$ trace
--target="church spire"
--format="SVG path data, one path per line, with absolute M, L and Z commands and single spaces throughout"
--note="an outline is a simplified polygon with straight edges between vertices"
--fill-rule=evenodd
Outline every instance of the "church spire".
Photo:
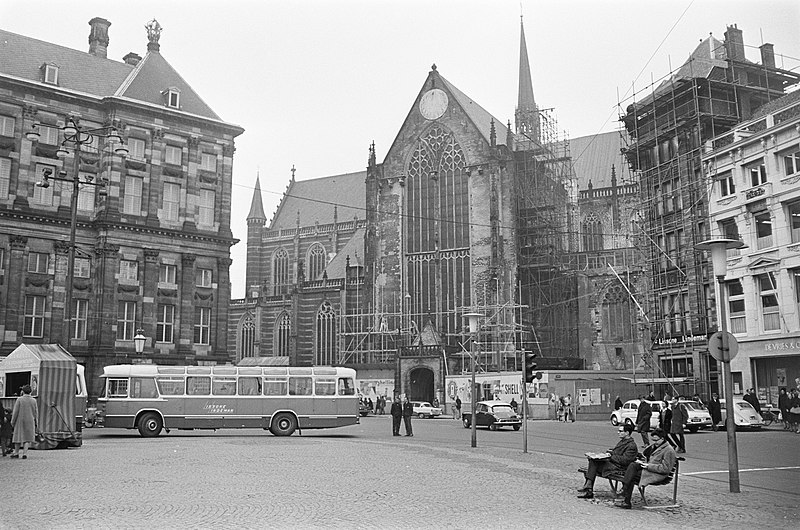
M 262 201 L 262 195 L 260 185 L 260 177 L 258 173 L 257 176 L 250 211 L 246 219 L 248 221 L 266 221 L 266 217 L 264 213 Z
M 535 101 L 532 82 L 532 76 L 528 56 L 523 22 L 520 16 L 520 52 L 518 102 L 515 117 L 517 134 L 524 134 L 531 140 L 539 140 L 539 121 L 538 108 Z

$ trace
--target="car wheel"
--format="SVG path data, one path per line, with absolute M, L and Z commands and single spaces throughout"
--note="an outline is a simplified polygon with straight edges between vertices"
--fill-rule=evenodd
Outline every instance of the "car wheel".
M 513 428 L 515 431 L 519 431 L 521 427 L 520 425 L 514 425 Z
M 625 421 L 626 424 L 632 425 L 634 424 L 632 420 L 630 418 L 626 418 Z
M 612 426 L 616 426 L 615 427 L 619 425 L 619 422 L 615 415 L 612 415 L 611 418 L 611 422 Z
M 419 418 L 421 419 L 425 417 L 426 416 L 422 413 L 418 413 L 417 417 L 418 415 L 418 419 Z
M 141 436 L 146 437 L 155 437 L 159 435 L 163 426 L 161 418 L 156 412 L 148 412 L 141 417 L 138 424 L 138 430 Z
M 464 428 L 469 428 L 470 426 L 470 420 L 466 417 L 462 419 L 462 421 Z
M 273 419 L 270 430 L 274 436 L 290 436 L 295 431 L 297 424 L 295 417 L 291 414 L 287 413 L 279 413 Z
M 490 430 L 495 431 L 498 429 L 497 425 L 495 424 L 491 424 L 489 427 Z

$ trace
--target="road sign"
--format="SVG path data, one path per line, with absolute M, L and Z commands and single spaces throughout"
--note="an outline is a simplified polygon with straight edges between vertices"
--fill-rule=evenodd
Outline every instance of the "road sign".
M 723 351 L 722 344 L 722 332 L 716 332 L 709 338 L 708 346 L 710 354 L 718 361 L 729 362 L 736 357 L 739 349 L 738 342 L 734 336 L 730 332 L 726 332 L 727 336 L 728 350 L 727 352 Z

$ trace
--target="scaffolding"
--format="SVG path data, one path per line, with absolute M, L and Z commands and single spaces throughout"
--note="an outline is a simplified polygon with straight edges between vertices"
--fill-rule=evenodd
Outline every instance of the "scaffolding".
M 676 391 L 708 394 L 716 388 L 717 372 L 714 361 L 707 355 L 705 337 L 712 330 L 713 288 L 709 288 L 708 264 L 695 249 L 698 243 L 709 237 L 708 204 L 711 188 L 715 183 L 702 168 L 701 156 L 713 138 L 728 131 L 741 121 L 750 118 L 756 108 L 783 94 L 783 88 L 800 80 L 797 74 L 743 60 L 710 62 L 694 55 L 680 67 L 657 81 L 653 80 L 638 93 L 635 89 L 626 101 L 619 101 L 620 119 L 630 140 L 624 151 L 633 174 L 638 175 L 642 217 L 638 224 L 641 230 L 639 247 L 643 248 L 649 285 L 645 305 L 651 325 L 650 363 L 662 380 L 683 380 L 694 374 L 691 387 L 682 387 Z

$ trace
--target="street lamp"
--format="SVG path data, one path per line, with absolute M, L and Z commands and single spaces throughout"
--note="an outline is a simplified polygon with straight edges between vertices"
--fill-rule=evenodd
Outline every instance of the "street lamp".
M 47 168 L 43 171 L 42 180 L 35 184 L 40 187 L 47 189 L 50 185 L 50 180 L 68 182 L 72 183 L 70 235 L 68 253 L 68 268 L 66 280 L 65 308 L 64 313 L 64 345 L 69 350 L 72 333 L 72 296 L 75 259 L 75 245 L 77 221 L 78 197 L 81 185 L 104 187 L 106 182 L 102 179 L 95 184 L 92 177 L 88 176 L 81 182 L 80 177 L 80 161 L 83 144 L 92 144 L 98 138 L 103 138 L 115 146 L 114 153 L 120 156 L 127 156 L 128 150 L 114 126 L 105 126 L 93 128 L 81 127 L 73 118 L 69 118 L 67 124 L 61 128 L 64 137 L 55 154 L 62 159 L 68 156 L 70 152 L 67 148 L 72 146 L 74 159 L 72 177 L 68 177 L 66 171 L 59 171 L 58 176 L 53 176 L 51 169 Z M 34 142 L 38 141 L 40 136 L 38 124 L 33 124 L 32 129 L 25 133 L 27 139 Z
M 725 310 L 725 291 L 724 281 L 727 270 L 727 250 L 746 248 L 745 244 L 738 240 L 723 238 L 716 238 L 699 243 L 694 247 L 699 250 L 709 250 L 711 254 L 712 264 L 719 288 L 719 322 L 721 330 L 723 377 L 726 413 L 726 426 L 729 468 L 729 483 L 730 493 L 740 493 L 737 444 L 736 442 L 732 376 L 730 364 L 731 359 Z
M 476 375 L 476 357 L 477 335 L 479 327 L 479 319 L 485 317 L 481 313 L 464 313 L 463 318 L 468 320 L 471 340 L 470 354 L 471 360 L 471 447 L 475 448 L 477 446 L 476 411 L 477 396 L 475 379 Z
M 144 350 L 145 344 L 147 339 L 144 335 L 144 330 L 140 328 L 136 330 L 136 334 L 133 338 L 136 354 L 142 354 Z

